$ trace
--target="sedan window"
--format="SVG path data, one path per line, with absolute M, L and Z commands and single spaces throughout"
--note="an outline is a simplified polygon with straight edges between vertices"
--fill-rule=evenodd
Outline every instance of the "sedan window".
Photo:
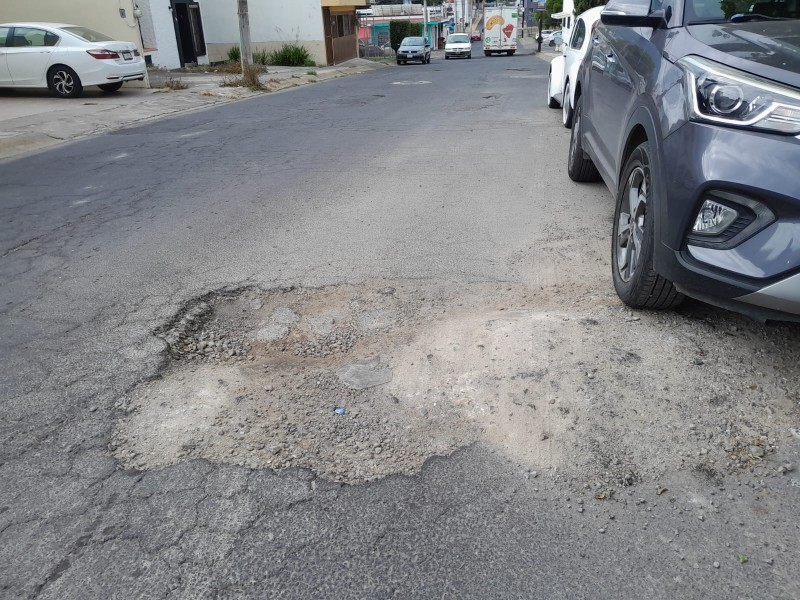
M 586 36 L 586 30 L 585 21 L 582 19 L 578 19 L 572 38 L 570 45 L 571 48 L 576 49 L 580 49 L 582 46 Z
M 4 47 L 12 45 L 8 38 L 10 31 L 10 27 L 0 27 L 0 47 Z
M 28 46 L 41 47 L 50 47 L 57 44 L 59 37 L 45 30 L 33 28 L 15 27 L 13 34 L 13 47 L 20 47 Z
M 84 27 L 71 26 L 69 27 L 64 27 L 63 30 L 84 40 L 90 42 L 105 42 L 114 41 L 112 38 L 88 28 Z

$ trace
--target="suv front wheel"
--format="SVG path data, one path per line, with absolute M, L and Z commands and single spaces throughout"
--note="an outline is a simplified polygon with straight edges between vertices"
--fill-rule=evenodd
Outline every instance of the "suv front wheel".
M 633 308 L 667 309 L 677 305 L 683 300 L 683 295 L 678 292 L 671 282 L 656 273 L 653 267 L 654 244 L 652 164 L 649 142 L 643 142 L 631 154 L 625 165 L 621 181 L 626 182 L 618 189 L 612 239 L 612 267 L 615 290 L 622 301 Z M 578 124 L 578 104 L 576 104 L 576 128 Z

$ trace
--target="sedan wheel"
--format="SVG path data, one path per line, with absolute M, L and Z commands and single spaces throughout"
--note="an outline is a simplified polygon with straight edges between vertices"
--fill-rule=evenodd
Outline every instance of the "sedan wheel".
M 67 66 L 59 65 L 52 68 L 48 74 L 48 87 L 58 95 L 63 98 L 74 98 L 79 97 L 84 89 L 76 72 Z
M 570 85 L 567 81 L 564 91 L 562 101 L 562 122 L 566 128 L 570 128 L 572 124 L 573 114 L 570 98 Z
M 653 267 L 654 241 L 653 237 L 654 225 L 653 188 L 650 150 L 648 142 L 643 142 L 633 151 L 624 168 L 624 184 L 618 192 L 612 239 L 612 265 L 614 285 L 620 299 L 631 307 L 661 309 L 672 307 L 681 302 L 683 297 L 674 287 L 671 282 L 657 274 Z
M 550 92 L 551 88 L 552 77 L 552 73 L 549 73 L 548 77 L 547 90 L 547 106 L 550 108 L 558 108 L 558 102 L 552 97 Z

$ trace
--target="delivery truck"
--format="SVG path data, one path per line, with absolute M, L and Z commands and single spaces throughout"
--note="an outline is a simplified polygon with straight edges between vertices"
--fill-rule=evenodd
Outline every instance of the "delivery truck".
M 486 56 L 496 53 L 504 53 L 510 56 L 514 54 L 517 47 L 518 9 L 513 7 L 494 6 L 484 8 L 484 33 L 483 37 L 484 51 Z

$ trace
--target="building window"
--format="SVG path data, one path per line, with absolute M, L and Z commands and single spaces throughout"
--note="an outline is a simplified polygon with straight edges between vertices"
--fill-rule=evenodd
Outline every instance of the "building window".
M 331 36 L 334 38 L 355 35 L 356 28 L 355 27 L 355 20 L 352 14 L 340 14 L 338 15 L 332 15 L 331 20 Z

